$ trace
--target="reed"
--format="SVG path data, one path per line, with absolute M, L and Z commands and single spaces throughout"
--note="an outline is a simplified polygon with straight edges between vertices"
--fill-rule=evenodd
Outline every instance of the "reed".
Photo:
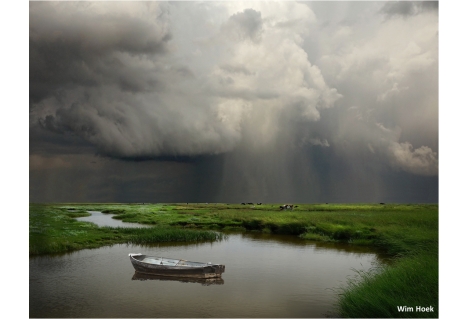
M 146 228 L 142 229 L 134 228 L 122 229 L 112 228 L 110 229 L 121 230 L 125 234 L 130 235 L 128 238 L 128 243 L 139 244 L 144 244 L 162 242 L 188 242 L 211 241 L 221 240 L 226 236 L 221 233 L 212 231 L 194 230 L 152 227 L 153 228 Z
M 357 272 L 357 276 L 349 280 L 348 285 L 341 289 L 341 297 L 338 303 L 341 317 L 380 318 L 438 318 L 438 261 L 437 257 L 429 254 L 421 254 L 421 255 L 399 259 L 392 265 L 383 267 L 367 272 Z M 434 312 L 415 311 L 417 307 L 433 307 Z

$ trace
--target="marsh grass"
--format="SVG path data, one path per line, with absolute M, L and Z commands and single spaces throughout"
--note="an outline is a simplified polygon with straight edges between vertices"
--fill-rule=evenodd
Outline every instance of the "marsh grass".
M 350 279 L 347 286 L 341 289 L 341 297 L 338 304 L 341 317 L 380 318 L 438 318 L 438 259 L 434 255 L 422 254 L 420 255 L 399 259 L 392 265 L 372 270 L 367 272 L 359 271 L 355 277 Z M 415 308 L 419 306 L 426 307 L 433 306 L 435 312 L 402 312 L 397 309 L 404 306 Z
M 87 210 L 99 211 L 113 215 L 114 219 L 148 225 L 154 225 L 160 228 L 179 228 L 189 230 L 218 230 L 237 229 L 270 233 L 295 235 L 307 240 L 331 242 L 341 242 L 378 247 L 393 256 L 404 256 L 418 249 L 433 251 L 437 250 L 438 240 L 438 205 L 432 205 L 326 204 L 300 204 L 292 211 L 280 211 L 278 204 L 261 205 L 197 204 L 99 204 L 36 205 L 30 206 L 30 234 L 39 241 L 40 233 L 45 238 L 60 240 L 60 233 L 71 228 L 87 228 L 89 235 L 96 239 L 89 239 L 89 244 L 104 238 L 106 242 L 118 236 L 112 236 L 105 230 L 76 221 L 73 217 L 88 216 Z M 41 219 L 36 216 L 39 209 L 43 212 Z M 51 225 L 46 231 L 44 227 L 45 222 Z M 75 243 L 80 241 L 81 236 L 75 236 Z M 69 240 L 68 248 L 72 245 Z
M 210 241 L 221 240 L 226 236 L 217 232 L 187 229 L 165 228 L 160 228 L 154 227 L 152 228 L 145 228 L 141 229 L 135 228 L 111 228 L 124 234 L 129 235 L 127 243 L 140 244 L 145 244 L 163 242 L 189 242 Z
M 86 210 L 80 210 L 74 211 L 52 205 L 36 205 L 32 204 L 30 208 L 29 231 L 29 255 L 36 255 L 61 253 L 88 248 L 97 248 L 103 246 L 112 245 L 118 243 L 129 243 L 138 244 L 164 242 L 185 242 L 214 241 L 223 239 L 223 234 L 214 231 L 191 229 L 177 229 L 169 227 L 134 228 L 101 227 L 89 222 L 76 221 L 75 217 L 81 217 L 90 215 Z M 97 210 L 91 208 L 88 210 Z

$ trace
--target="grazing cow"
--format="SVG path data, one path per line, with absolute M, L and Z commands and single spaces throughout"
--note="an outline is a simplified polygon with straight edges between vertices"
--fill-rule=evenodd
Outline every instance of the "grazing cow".
M 294 206 L 289 204 L 285 204 L 281 206 L 280 205 L 280 210 L 293 210 L 293 208 Z
M 262 205 L 262 203 L 257 203 L 257 205 Z
M 241 205 L 247 205 L 245 203 L 241 203 Z

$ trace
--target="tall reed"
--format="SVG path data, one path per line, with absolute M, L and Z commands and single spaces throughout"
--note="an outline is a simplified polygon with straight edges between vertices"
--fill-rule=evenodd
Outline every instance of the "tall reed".
M 393 265 L 380 268 L 367 272 L 358 272 L 356 277 L 348 281 L 347 287 L 343 288 L 338 303 L 341 317 L 378 318 L 437 318 L 439 313 L 438 306 L 438 295 L 439 291 L 438 282 L 438 257 L 427 254 L 398 259 Z M 417 307 L 429 308 L 431 305 L 433 312 L 416 311 Z

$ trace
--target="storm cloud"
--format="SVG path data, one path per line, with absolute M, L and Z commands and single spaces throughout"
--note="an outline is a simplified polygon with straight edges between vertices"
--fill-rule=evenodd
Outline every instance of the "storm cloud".
M 157 198 L 150 194 L 147 200 L 241 201 L 243 196 L 256 201 L 381 200 L 390 196 L 403 199 L 404 189 L 386 185 L 403 185 L 402 180 L 417 180 L 431 190 L 415 198 L 424 201 L 437 200 L 438 152 L 438 3 L 328 2 L 286 2 L 31 2 L 29 16 L 30 93 L 30 174 L 35 185 L 45 173 L 60 170 L 88 183 L 87 174 L 95 175 L 93 185 L 107 189 L 100 181 L 110 180 L 112 172 L 99 165 L 81 166 L 79 158 L 105 163 L 126 171 L 136 166 L 137 176 L 124 178 L 122 184 L 127 185 L 149 170 L 145 184 L 161 189 L 154 178 L 178 179 L 167 190 L 185 190 L 186 195 L 170 194 Z M 120 201 L 122 192 L 110 190 L 99 198 Z

